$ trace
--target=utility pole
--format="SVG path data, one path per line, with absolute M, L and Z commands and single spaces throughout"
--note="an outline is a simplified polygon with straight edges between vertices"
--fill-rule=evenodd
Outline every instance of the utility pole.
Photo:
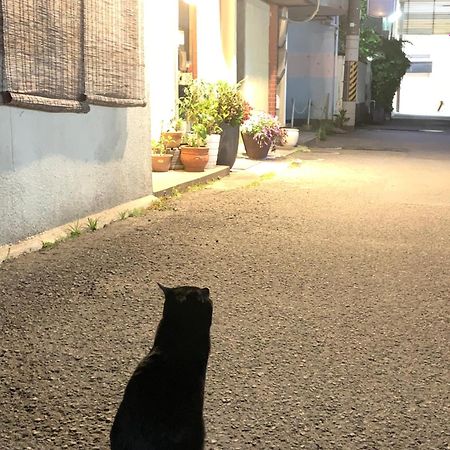
M 345 52 L 344 85 L 343 94 L 343 107 L 346 111 L 349 118 L 348 126 L 354 127 L 356 119 L 357 85 L 358 79 L 359 42 L 360 36 L 360 0 L 349 0 L 347 28 Z

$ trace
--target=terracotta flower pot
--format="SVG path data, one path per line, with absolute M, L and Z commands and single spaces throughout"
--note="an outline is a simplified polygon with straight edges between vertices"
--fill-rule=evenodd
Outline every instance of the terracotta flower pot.
M 209 157 L 208 153 L 209 151 L 208 147 L 193 147 L 181 146 L 180 148 L 181 154 L 180 158 L 185 170 L 189 172 L 203 172 L 208 161 Z
M 272 143 L 265 143 L 261 145 L 255 140 L 251 134 L 242 133 L 242 137 L 247 155 L 250 159 L 259 160 L 265 159 L 267 157 L 268 153 L 272 146 Z
M 182 132 L 162 132 L 161 135 L 161 139 L 164 144 L 166 148 L 178 148 L 181 144 L 181 142 L 183 134 Z
M 155 172 L 167 172 L 170 168 L 170 167 L 172 156 L 171 154 L 164 154 L 162 155 L 152 155 L 152 170 Z

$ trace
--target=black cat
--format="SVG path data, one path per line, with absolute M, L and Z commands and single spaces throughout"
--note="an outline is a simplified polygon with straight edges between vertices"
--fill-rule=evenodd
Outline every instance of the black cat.
M 186 286 L 170 288 L 158 284 L 165 294 L 163 315 L 157 329 L 153 347 L 150 352 L 139 364 L 128 383 L 110 433 L 111 450 L 200 450 L 204 448 L 205 433 L 203 415 L 204 388 L 210 345 L 210 330 L 213 308 L 208 289 Z

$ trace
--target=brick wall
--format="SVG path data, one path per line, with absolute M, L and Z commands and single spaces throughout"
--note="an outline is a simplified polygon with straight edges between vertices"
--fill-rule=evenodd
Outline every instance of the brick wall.
M 275 115 L 276 113 L 276 104 L 277 82 L 278 37 L 278 5 L 271 5 L 270 10 L 269 39 L 269 72 L 268 95 L 268 109 L 269 113 Z

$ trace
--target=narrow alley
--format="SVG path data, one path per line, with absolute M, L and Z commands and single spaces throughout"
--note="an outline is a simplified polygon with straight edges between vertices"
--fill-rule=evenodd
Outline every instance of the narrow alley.
M 207 434 L 206 449 L 236 450 L 241 449 L 446 449 L 450 448 L 448 372 L 449 363 L 450 221 L 450 131 L 439 133 L 415 131 L 377 131 L 367 128 L 350 135 L 336 136 L 273 166 L 265 175 L 246 178 L 239 173 L 174 198 L 142 216 L 130 218 L 47 249 L 6 262 L 0 268 L 0 449 L 106 449 L 112 420 L 130 374 L 151 345 L 164 302 L 155 282 L 172 285 L 189 284 L 209 287 L 214 304 L 212 346 L 206 384 L 205 415 Z M 414 148 L 404 148 L 392 142 L 411 142 Z

